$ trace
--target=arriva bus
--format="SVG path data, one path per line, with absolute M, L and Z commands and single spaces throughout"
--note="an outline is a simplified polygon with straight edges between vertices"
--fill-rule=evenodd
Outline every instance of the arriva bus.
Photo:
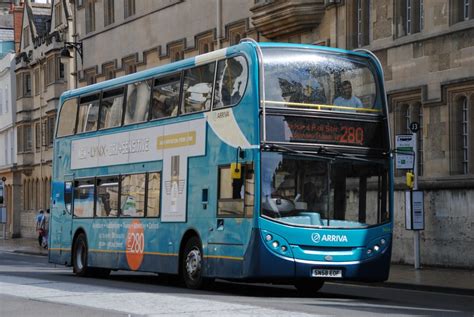
M 76 275 L 107 275 L 112 270 L 128 270 L 180 275 L 189 288 L 199 288 L 215 278 L 293 284 L 301 291 L 317 291 L 327 279 L 382 281 L 388 278 L 392 242 L 393 184 L 388 115 L 381 65 L 375 56 L 367 51 L 351 51 L 306 45 L 255 42 L 247 38 L 238 45 L 67 92 L 61 96 L 54 146 L 52 205 L 49 257 L 50 262 L 72 266 Z

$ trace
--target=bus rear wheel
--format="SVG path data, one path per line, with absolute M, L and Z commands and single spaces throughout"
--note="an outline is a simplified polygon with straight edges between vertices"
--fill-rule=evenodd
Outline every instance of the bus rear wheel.
M 89 276 L 91 272 L 90 271 L 87 264 L 88 258 L 88 249 L 86 237 L 84 233 L 80 233 L 77 237 L 74 243 L 73 252 L 73 272 L 78 276 Z
M 201 245 L 200 240 L 196 237 L 192 237 L 186 242 L 181 259 L 181 267 L 182 277 L 185 284 L 187 288 L 194 289 L 201 289 L 207 286 L 212 280 L 202 277 L 203 267 L 203 254 Z
M 294 285 L 300 294 L 309 296 L 313 295 L 313 296 L 322 288 L 324 284 L 324 280 L 322 279 L 312 279 L 308 280 L 296 281 Z
M 84 233 L 80 233 L 77 237 L 74 244 L 73 253 L 73 272 L 78 276 L 84 277 L 86 276 L 103 277 L 107 277 L 110 273 L 110 269 L 100 268 L 93 268 L 88 265 L 88 248 L 87 241 L 86 237 Z

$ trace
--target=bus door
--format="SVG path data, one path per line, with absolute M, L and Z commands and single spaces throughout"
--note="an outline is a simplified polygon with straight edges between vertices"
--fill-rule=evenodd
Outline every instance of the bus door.
M 209 251 L 209 256 L 215 261 L 207 261 L 215 264 L 208 268 L 210 274 L 215 273 L 216 275 L 233 277 L 238 276 L 242 273 L 243 256 L 251 234 L 254 203 L 254 188 L 255 180 L 253 164 L 249 163 L 245 163 L 237 164 L 233 163 L 229 165 L 222 165 L 218 167 L 217 192 L 217 207 L 215 223 L 211 225 L 208 241 Z M 221 260 L 227 260 L 228 265 L 219 265 Z
M 59 208 L 60 230 L 59 234 L 61 238 L 60 239 L 60 243 L 61 253 L 67 250 L 71 250 L 72 242 L 72 231 L 73 197 L 73 192 L 74 186 L 73 175 L 69 176 L 65 176 L 64 181 L 63 193 L 64 197 L 64 205 Z

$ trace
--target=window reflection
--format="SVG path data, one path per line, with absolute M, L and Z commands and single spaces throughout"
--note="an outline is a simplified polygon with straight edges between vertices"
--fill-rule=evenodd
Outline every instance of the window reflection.
M 238 103 L 244 94 L 247 82 L 248 74 L 247 64 L 245 58 L 241 56 L 240 56 L 219 61 L 218 63 L 215 94 L 214 107 L 217 108 L 233 105 Z
M 127 87 L 127 94 L 125 115 L 124 124 L 129 124 L 142 122 L 147 120 L 149 101 L 150 103 L 151 88 L 150 81 L 143 81 L 130 84 Z
M 180 81 L 181 77 L 180 74 L 175 74 L 170 76 L 163 78 L 156 79 L 154 84 L 152 100 L 151 105 L 151 109 L 150 120 L 164 118 L 177 115 L 178 109 L 180 86 Z
M 213 81 L 214 79 L 215 63 L 211 63 L 209 64 L 193 68 L 185 71 L 185 74 L 183 86 L 183 104 L 182 113 L 189 113 L 202 111 L 210 109 Z

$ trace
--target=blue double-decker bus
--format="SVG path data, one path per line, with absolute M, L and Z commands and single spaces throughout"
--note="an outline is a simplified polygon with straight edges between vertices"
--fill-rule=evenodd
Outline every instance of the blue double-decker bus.
M 49 237 L 49 262 L 72 266 L 76 276 L 107 275 L 112 270 L 130 270 L 180 275 L 187 287 L 199 288 L 216 278 L 292 284 L 302 291 L 318 291 L 328 279 L 383 281 L 388 278 L 392 243 L 393 183 L 388 116 L 381 65 L 375 56 L 367 51 L 350 51 L 299 44 L 259 43 L 245 39 L 238 45 L 64 93 L 60 99 L 54 147 L 51 227 Z

